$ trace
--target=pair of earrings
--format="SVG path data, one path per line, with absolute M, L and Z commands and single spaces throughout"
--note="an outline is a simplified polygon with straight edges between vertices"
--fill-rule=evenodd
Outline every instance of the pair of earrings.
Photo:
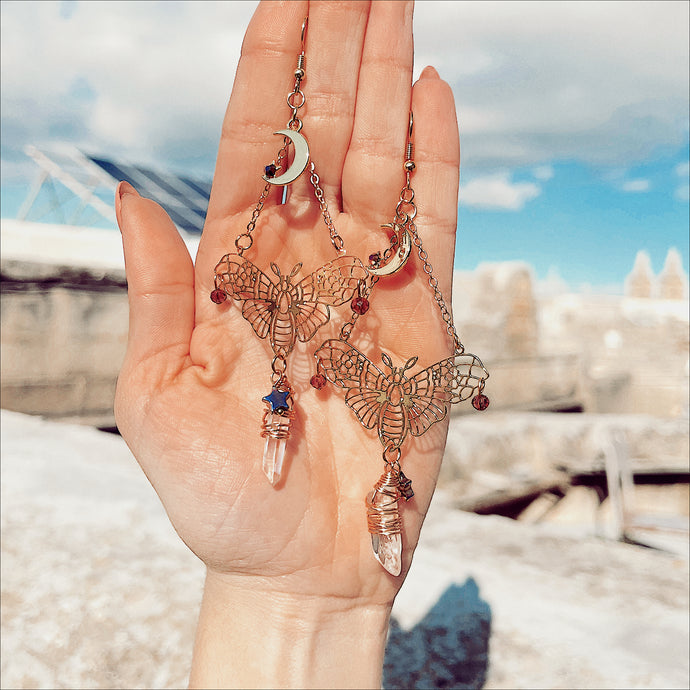
M 401 467 L 401 447 L 408 435 L 421 436 L 432 424 L 446 418 L 449 405 L 470 398 L 475 409 L 485 410 L 490 402 L 483 392 L 488 373 L 477 357 L 465 352 L 414 222 L 417 211 L 410 179 L 415 166 L 412 156 L 412 115 L 404 165 L 406 178 L 392 222 L 382 226 L 392 230 L 388 249 L 370 256 L 367 267 L 356 257 L 346 255 L 343 241 L 333 223 L 298 115 L 307 100 L 300 86 L 305 77 L 304 41 L 307 19 L 302 25 L 302 47 L 294 74 L 295 84 L 286 101 L 293 112 L 286 128 L 274 133 L 285 138 L 275 160 L 265 167 L 263 178 L 266 183 L 246 229 L 235 241 L 236 251 L 223 256 L 215 267 L 215 285 L 210 298 L 219 305 L 230 297 L 242 303 L 242 314 L 259 338 L 269 340 L 273 352 L 270 392 L 261 399 L 266 403 L 261 433 L 265 440 L 263 471 L 274 486 L 280 479 L 294 408 L 293 390 L 287 375 L 287 360 L 297 341 L 308 342 L 330 319 L 330 308 L 350 302 L 352 313 L 340 330 L 339 338 L 326 340 L 315 352 L 316 372 L 309 382 L 317 389 L 329 382 L 345 390 L 345 401 L 365 429 L 376 429 L 383 448 L 384 472 L 366 499 L 368 525 L 375 557 L 390 574 L 399 575 L 402 568 L 402 522 L 399 509 L 399 499 L 409 500 L 415 494 Z M 379 279 L 402 269 L 415 245 L 455 351 L 452 355 L 411 376 L 406 373 L 418 362 L 416 355 L 397 368 L 388 354 L 381 353 L 385 373 L 348 341 L 360 316 L 368 312 L 371 294 Z M 285 275 L 274 262 L 270 266 L 274 280 L 242 255 L 253 245 L 252 234 L 271 188 L 294 182 L 308 168 L 311 185 L 338 257 L 305 277 L 296 280 L 302 264 L 298 263 Z M 292 148 L 292 163 L 282 170 Z

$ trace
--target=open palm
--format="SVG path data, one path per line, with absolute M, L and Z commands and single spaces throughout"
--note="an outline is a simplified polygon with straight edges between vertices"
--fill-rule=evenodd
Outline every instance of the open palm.
M 264 184 L 260 176 L 283 141 L 271 133 L 284 127 L 290 114 L 284 99 L 291 87 L 303 18 L 307 15 L 304 129 L 333 220 L 349 254 L 363 259 L 387 242 L 379 225 L 391 221 L 404 179 L 403 164 L 410 108 L 414 111 L 416 222 L 443 294 L 450 294 L 456 219 L 459 152 L 453 96 L 431 68 L 412 86 L 412 7 L 410 2 L 307 2 L 261 3 L 249 27 L 224 123 L 207 219 L 195 263 L 163 209 L 123 186 L 116 204 L 124 245 L 130 301 L 130 337 L 116 396 L 117 424 L 159 495 L 179 535 L 212 571 L 260 579 L 274 590 L 348 597 L 380 603 L 391 601 L 403 581 L 387 574 L 374 559 L 366 526 L 364 498 L 382 471 L 381 446 L 375 433 L 364 430 L 333 385 L 317 391 L 308 385 L 314 370 L 313 351 L 351 315 L 349 304 L 332 309 L 331 321 L 308 343 L 298 345 L 288 359 L 288 375 L 294 389 L 296 414 L 288 444 L 284 478 L 274 489 L 261 471 L 263 397 L 270 392 L 272 350 L 267 340 L 259 340 L 232 299 L 220 306 L 209 301 L 216 263 L 224 253 L 235 251 L 235 238 L 244 231 Z M 372 295 L 370 312 L 359 319 L 351 341 L 379 366 L 382 349 L 399 365 L 415 354 L 424 367 L 448 355 L 452 348 L 419 258 L 413 255 L 400 273 L 380 280 Z M 269 275 L 272 261 L 285 273 L 301 262 L 300 279 L 336 257 L 307 173 L 290 186 L 287 203 L 280 205 L 280 188 L 271 191 L 254 234 L 254 245 L 244 256 Z M 404 442 L 403 471 L 414 480 L 416 497 L 404 507 L 404 571 L 409 564 L 437 477 L 444 446 L 447 421 L 422 436 Z

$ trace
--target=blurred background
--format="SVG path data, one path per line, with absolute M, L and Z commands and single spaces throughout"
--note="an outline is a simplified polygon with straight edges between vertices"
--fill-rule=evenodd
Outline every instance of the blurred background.
M 441 669 L 458 656 L 450 687 L 687 687 L 689 311 L 689 6 L 687 2 L 424 2 L 415 9 L 415 75 L 432 63 L 455 92 L 463 153 L 453 299 L 455 322 L 468 350 L 479 354 L 489 370 L 490 411 L 454 410 L 438 493 L 414 567 L 397 603 L 391 650 L 419 643 Z M 111 404 L 127 337 L 126 279 L 112 204 L 117 180 L 126 179 L 167 207 L 193 254 L 203 222 L 221 125 L 244 33 L 256 2 L 4 2 L 1 7 L 1 386 L 3 454 L 2 687 L 178 687 L 185 679 L 202 576 L 199 564 L 181 546 L 116 431 Z M 434 623 L 455 641 L 441 654 L 418 629 L 433 619 L 439 602 L 454 601 L 458 618 Z M 406 667 L 403 681 L 394 674 L 409 655 L 387 669 L 388 687 L 440 686 L 443 681 Z M 133 602 L 127 593 L 147 577 L 152 549 L 166 578 L 164 603 L 154 585 Z

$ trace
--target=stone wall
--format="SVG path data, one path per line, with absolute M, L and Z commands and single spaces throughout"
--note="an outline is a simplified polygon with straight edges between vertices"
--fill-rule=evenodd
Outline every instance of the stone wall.
M 678 253 L 670 252 L 663 272 L 655 279 L 644 255 L 640 256 L 628 282 L 628 296 L 568 293 L 561 289 L 544 293 L 535 280 L 530 265 L 520 262 L 484 263 L 473 272 L 454 273 L 453 309 L 457 330 L 467 350 L 480 357 L 491 374 L 486 390 L 494 410 L 579 411 L 609 413 L 643 413 L 661 416 L 687 416 L 689 392 L 689 321 L 686 279 Z M 116 379 L 125 350 L 128 327 L 126 285 L 119 234 L 113 231 L 26 224 L 3 220 L 1 276 L 2 280 L 2 343 L 0 365 L 2 406 L 9 409 L 48 416 L 79 419 L 104 426 L 113 426 L 112 405 Z M 467 406 L 458 405 L 452 412 L 463 414 Z M 191 255 L 195 253 L 194 241 L 187 240 Z
M 458 332 L 467 349 L 480 357 L 491 373 L 486 389 L 494 409 L 529 410 L 579 410 L 604 413 L 640 413 L 661 416 L 687 416 L 689 393 L 690 315 L 686 289 L 681 291 L 683 279 L 679 256 L 671 251 L 667 264 L 658 281 L 646 272 L 647 260 L 641 254 L 627 284 L 628 296 L 539 290 L 529 265 L 518 262 L 483 264 L 474 272 L 456 273 L 453 292 L 454 313 Z
M 2 261 L 0 369 L 2 378 L 1 396 L 3 408 L 33 414 L 64 418 L 77 418 L 84 422 L 104 426 L 114 426 L 113 403 L 116 380 L 126 348 L 128 313 L 126 283 L 123 271 L 92 271 L 18 261 Z

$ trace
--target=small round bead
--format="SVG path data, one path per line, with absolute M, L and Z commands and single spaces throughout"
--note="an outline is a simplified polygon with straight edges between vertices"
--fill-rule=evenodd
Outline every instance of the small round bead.
M 300 80 L 304 78 L 305 74 L 305 70 L 301 68 L 297 68 L 294 73 L 295 78 Z
M 478 394 L 472 399 L 472 403 L 473 407 L 479 411 L 484 411 L 489 407 L 490 401 L 488 397 L 482 394 Z
M 265 176 L 270 179 L 274 178 L 276 174 L 277 170 L 277 168 L 275 164 L 272 163 L 266 166 L 265 167 Z
M 414 161 L 410 160 L 406 160 L 408 161 L 405 161 L 404 166 L 405 171 L 410 172 L 412 172 L 416 167 Z
M 360 315 L 364 314 L 368 311 L 369 307 L 369 302 L 366 298 L 361 296 L 356 296 L 351 302 L 351 307 L 353 311 Z
M 310 380 L 310 385 L 318 390 L 323 388 L 327 384 L 327 380 L 323 374 L 317 374 L 312 376 Z
M 227 294 L 223 290 L 215 289 L 211 292 L 210 297 L 213 302 L 217 304 L 221 304 L 227 300 Z

